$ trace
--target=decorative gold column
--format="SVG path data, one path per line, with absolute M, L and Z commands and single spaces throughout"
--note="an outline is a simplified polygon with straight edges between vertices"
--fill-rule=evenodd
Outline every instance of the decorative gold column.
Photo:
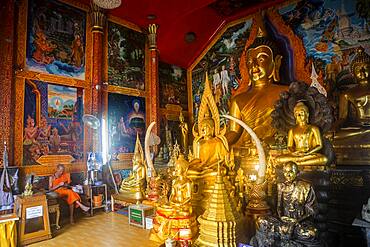
M 14 74 L 13 65 L 15 61 L 13 60 L 14 49 L 13 45 L 16 43 L 14 39 L 15 38 L 14 34 L 15 32 L 14 28 L 15 12 L 15 0 L 7 0 L 1 1 L 0 8 L 0 15 L 4 21 L 0 26 L 0 50 L 2 51 L 0 54 L 0 109 L 0 124 L 1 128 L 0 133 L 0 153 L 2 155 L 4 146 L 3 143 L 5 140 L 8 144 L 9 150 L 13 150 L 13 136 L 14 131 L 11 126 L 14 116 L 14 102 L 12 99 L 12 92 L 14 89 Z M 13 164 L 13 152 L 10 152 L 9 159 L 9 165 Z M 2 157 L 0 154 L 0 161 L 2 162 Z
M 103 92 L 102 88 L 103 86 L 102 82 L 103 64 L 103 41 L 104 29 L 106 22 L 106 17 L 101 8 L 94 4 L 92 4 L 90 13 L 91 19 L 92 43 L 92 80 L 91 84 L 92 88 L 92 92 L 91 103 L 92 107 L 91 111 L 93 115 L 101 119 L 102 115 L 102 97 Z M 98 151 L 101 149 L 100 138 L 96 138 L 93 144 L 93 150 Z M 96 136 L 100 136 L 101 133 L 96 133 Z
M 155 24 L 150 24 L 148 28 L 149 53 L 149 90 L 150 98 L 149 96 L 150 104 L 150 112 L 149 116 L 150 122 L 156 121 L 156 127 L 152 132 L 159 136 L 159 130 L 160 126 L 159 121 L 159 92 L 158 69 L 158 52 L 156 39 L 158 26 Z

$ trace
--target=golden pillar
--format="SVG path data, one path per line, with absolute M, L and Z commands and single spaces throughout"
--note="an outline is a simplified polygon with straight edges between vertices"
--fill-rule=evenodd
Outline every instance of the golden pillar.
M 150 24 L 148 28 L 149 58 L 149 95 L 152 97 L 149 97 L 150 103 L 150 112 L 149 116 L 150 122 L 154 122 L 159 123 L 159 92 L 158 69 L 158 52 L 156 39 L 157 37 L 157 32 L 158 26 L 155 24 Z M 160 125 L 156 123 L 156 128 L 153 130 L 154 134 L 159 135 L 159 129 Z
M 10 150 L 13 150 L 13 139 L 12 137 L 14 132 L 11 126 L 14 116 L 12 113 L 12 107 L 14 103 L 12 99 L 12 92 L 14 89 L 14 72 L 13 67 L 14 61 L 13 57 L 14 52 L 15 36 L 14 24 L 15 16 L 15 0 L 4 0 L 0 6 L 0 15 L 4 21 L 0 27 L 0 50 L 5 52 L 0 53 L 0 106 L 1 111 L 0 114 L 0 124 L 1 128 L 0 135 L 0 154 L 2 154 L 4 146 L 2 142 L 6 141 Z M 10 152 L 9 163 L 12 164 L 12 156 L 13 152 Z M 0 157 L 0 162 L 2 162 L 2 157 Z
M 92 3 L 90 15 L 91 19 L 92 45 L 92 80 L 91 84 L 92 88 L 92 93 L 91 102 L 92 108 L 91 110 L 92 114 L 100 119 L 102 118 L 102 112 L 104 101 L 103 99 L 107 97 L 105 94 L 107 94 L 107 85 L 103 83 L 103 41 L 104 29 L 106 22 L 106 17 L 102 9 L 96 5 Z M 101 149 L 99 138 L 95 138 L 93 142 L 93 150 L 98 151 Z M 96 136 L 100 136 L 101 133 L 96 133 L 95 132 Z

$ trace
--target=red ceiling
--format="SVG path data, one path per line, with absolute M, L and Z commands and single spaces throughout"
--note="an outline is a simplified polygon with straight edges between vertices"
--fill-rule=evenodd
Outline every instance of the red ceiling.
M 232 0 L 239 3 L 244 7 L 240 8 L 234 8 L 228 16 L 223 15 L 214 7 L 210 7 L 211 4 L 218 4 L 219 8 L 224 4 L 228 4 L 231 0 L 131 0 L 122 0 L 122 4 L 119 8 L 111 10 L 108 13 L 133 23 L 144 29 L 151 23 L 155 23 L 159 25 L 157 40 L 160 53 L 160 60 L 168 63 L 177 65 L 184 68 L 188 68 L 200 54 L 222 27 L 230 21 L 235 20 L 264 8 L 285 0 L 264 0 L 266 1 L 257 0 L 253 1 L 249 0 Z M 185 34 L 193 31 L 196 35 L 196 40 L 190 44 L 185 42 Z M 148 20 L 147 17 L 150 13 L 156 16 L 156 20 Z M 80 0 L 85 3 L 89 3 L 89 0 Z

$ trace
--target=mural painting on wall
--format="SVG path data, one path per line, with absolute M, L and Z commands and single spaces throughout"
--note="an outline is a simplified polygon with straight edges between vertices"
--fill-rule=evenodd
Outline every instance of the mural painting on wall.
M 144 145 L 144 140 L 146 124 L 145 119 L 145 98 L 137 97 L 113 93 L 108 94 L 108 108 L 109 140 L 111 153 L 133 153 L 137 134 L 138 132 L 142 145 Z
M 348 80 L 350 69 L 350 64 L 355 54 L 356 49 L 361 46 L 369 53 L 370 49 L 370 24 L 369 19 L 363 16 L 356 7 L 359 1 L 329 0 L 322 1 L 308 0 L 304 0 L 287 6 L 278 10 L 284 20 L 292 29 L 297 36 L 301 38 L 305 47 L 307 56 L 307 62 L 313 62 L 317 72 L 329 95 L 332 96 L 336 90 L 344 89 L 354 80 Z
M 108 80 L 110 85 L 132 88 L 136 89 L 145 90 L 145 57 L 145 35 L 114 23 L 108 21 Z
M 79 79 L 85 79 L 85 48 L 86 36 L 85 32 L 86 28 L 86 13 L 80 10 L 54 0 L 29 0 L 27 39 L 26 66 L 28 70 L 58 75 L 71 77 Z
M 205 71 L 208 71 L 209 80 L 212 85 L 213 94 L 221 114 L 228 114 L 230 99 L 241 84 L 241 77 L 239 69 L 239 63 L 242 52 L 249 35 L 252 22 L 251 18 L 249 20 L 231 27 L 226 30 L 215 44 L 210 49 L 199 63 L 195 67 L 192 72 L 192 87 L 193 109 L 194 119 L 197 118 L 199 108 L 202 94 L 204 89 Z
M 188 106 L 186 76 L 186 70 L 176 66 L 160 62 L 158 70 L 159 70 L 159 77 L 160 107 L 165 109 L 166 104 L 171 104 L 180 105 L 183 110 L 187 110 Z
M 71 155 L 77 161 L 82 159 L 83 155 L 83 128 L 82 124 L 83 106 L 83 90 L 79 88 L 68 87 L 50 84 L 39 81 L 26 81 L 25 87 L 24 110 L 24 121 L 25 125 L 23 139 L 23 165 L 29 165 L 38 164 L 37 160 L 44 155 Z

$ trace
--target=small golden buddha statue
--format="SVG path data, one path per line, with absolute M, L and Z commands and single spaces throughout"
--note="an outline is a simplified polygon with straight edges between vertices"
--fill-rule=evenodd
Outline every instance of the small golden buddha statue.
M 120 189 L 120 194 L 124 197 L 131 199 L 134 199 L 138 201 L 142 201 L 145 197 L 146 172 L 146 168 L 145 163 L 143 151 L 138 134 L 137 136 L 134 155 L 132 160 L 133 164 L 133 169 L 131 175 L 122 181 Z
M 260 217 L 257 221 L 257 230 L 256 235 L 252 238 L 251 243 L 254 246 L 266 246 L 262 244 L 268 242 L 273 246 L 296 246 L 297 243 L 305 245 L 309 242 L 309 246 L 321 246 L 319 241 L 317 240 L 318 232 L 317 228 L 312 223 L 309 219 L 317 213 L 317 203 L 315 193 L 312 187 L 309 183 L 296 179 L 298 174 L 298 166 L 293 162 L 288 162 L 284 164 L 283 171 L 285 181 L 281 183 L 278 183 L 277 190 L 277 217 L 269 216 Z
M 354 87 L 342 93 L 339 98 L 339 119 L 335 124 L 336 129 L 335 131 L 333 144 L 338 158 L 338 164 L 348 162 L 347 164 L 368 164 L 370 159 L 370 155 L 362 155 L 369 153 L 368 141 L 370 137 L 370 57 L 361 46 L 356 52 L 356 55 L 351 63 L 351 72 L 357 83 Z
M 184 117 L 181 110 L 180 114 L 179 119 L 180 122 L 179 127 L 181 131 L 181 144 L 182 152 L 186 155 L 187 155 L 189 146 L 188 141 L 188 124 L 184 121 Z
M 256 38 L 252 44 L 245 52 L 246 58 L 246 64 L 240 65 L 246 67 L 249 77 L 249 89 L 246 91 L 237 95 L 231 99 L 230 115 L 240 119 L 253 129 L 253 130 L 262 141 L 274 135 L 275 131 L 272 125 L 271 113 L 274 109 L 274 102 L 279 99 L 280 92 L 287 90 L 288 87 L 274 84 L 280 80 L 279 74 L 279 70 L 281 63 L 282 56 L 278 54 L 276 46 L 272 41 L 268 39 L 262 18 L 256 20 L 258 27 L 258 33 Z M 242 146 L 249 146 L 250 138 L 247 133 L 243 134 L 243 127 L 232 121 L 230 124 L 229 131 L 225 134 L 230 145 L 237 143 Z
M 191 240 L 196 235 L 197 229 L 196 219 L 192 212 L 192 205 L 191 201 L 192 197 L 192 182 L 187 176 L 188 166 L 189 168 L 189 162 L 185 160 L 184 156 L 181 153 L 175 163 L 175 177 L 172 182 L 172 187 L 168 203 L 158 206 L 157 209 L 153 229 L 151 230 L 150 239 L 158 242 L 162 242 L 169 237 L 179 240 Z M 180 227 L 182 229 L 188 229 L 185 235 L 179 232 Z
M 313 166 L 320 167 L 325 166 L 328 160 L 324 155 L 319 153 L 323 146 L 320 130 L 317 126 L 312 125 L 308 123 L 309 117 L 309 111 L 307 106 L 302 102 L 298 102 L 294 108 L 294 116 L 296 120 L 296 126 L 289 130 L 288 135 L 287 147 L 289 153 L 278 156 L 276 158 L 277 163 L 281 164 L 290 161 L 296 162 L 298 166 Z
M 169 199 L 169 203 L 165 205 L 158 207 L 157 211 L 165 215 L 170 216 L 189 216 L 192 212 L 191 201 L 192 195 L 191 190 L 192 192 L 191 180 L 187 178 L 186 174 L 189 167 L 189 163 L 185 159 L 183 154 L 180 154 L 175 164 L 175 178 L 172 182 L 171 193 Z

